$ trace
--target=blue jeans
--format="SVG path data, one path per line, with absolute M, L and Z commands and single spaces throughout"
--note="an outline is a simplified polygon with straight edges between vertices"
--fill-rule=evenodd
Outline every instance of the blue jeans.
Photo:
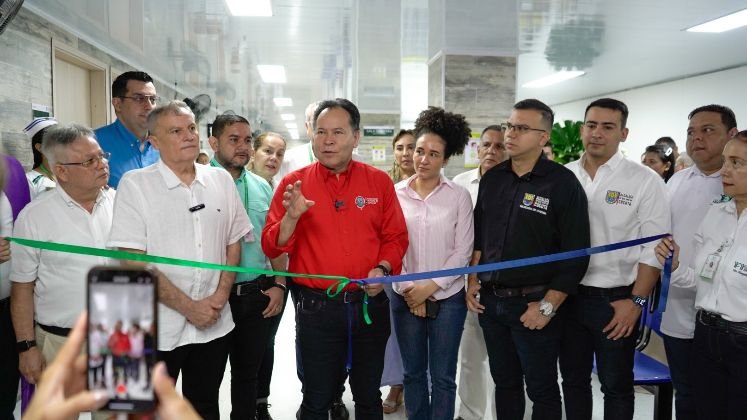
M 592 399 L 591 378 L 592 366 L 595 355 L 598 374 L 604 396 L 604 420 L 632 419 L 634 411 L 633 366 L 637 329 L 632 332 L 630 336 L 616 340 L 610 340 L 602 330 L 614 316 L 614 310 L 610 303 L 614 298 L 607 297 L 578 295 L 569 297 L 563 305 L 565 312 L 565 327 L 559 360 L 562 382 L 566 416 L 568 420 L 581 419 L 591 420 L 592 416 Z
M 547 419 L 560 420 L 562 416 L 562 407 L 559 387 L 557 381 L 557 361 L 563 327 L 562 323 L 563 309 L 541 330 L 531 330 L 523 326 L 520 318 L 526 310 L 529 302 L 541 300 L 545 292 L 533 293 L 523 297 L 498 298 L 485 288 L 480 299 L 485 308 L 484 313 L 479 315 L 479 321 L 485 338 L 491 373 L 496 386 L 495 396 L 497 412 L 497 420 L 523 420 L 525 407 L 524 382 L 526 382 L 526 392 L 533 403 L 532 416 L 534 420 Z
M 691 382 L 690 375 L 692 359 L 692 353 L 693 339 L 682 339 L 662 334 L 664 345 L 673 386 L 675 393 L 675 410 L 677 420 L 693 420 L 697 418 L 695 407 L 695 401 L 696 397 L 693 394 L 693 385 Z
M 456 393 L 456 373 L 459 347 L 466 314 L 465 292 L 462 290 L 456 294 L 439 302 L 440 308 L 437 319 L 423 318 L 412 315 L 403 297 L 396 294 L 391 303 L 404 369 L 405 406 L 409 420 L 450 420 L 454 418 Z M 427 372 L 430 368 L 432 388 L 429 396 Z
M 350 321 L 352 333 L 352 366 L 348 376 L 355 406 L 355 418 L 362 420 L 383 420 L 380 383 L 384 362 L 385 347 L 390 333 L 390 316 L 389 301 L 384 291 L 369 299 L 368 311 L 373 324 L 367 325 L 363 319 L 361 302 L 345 303 L 341 300 L 327 298 L 324 291 L 299 288 L 297 298 L 296 331 L 298 348 L 301 353 L 304 392 L 300 420 L 327 420 L 330 407 L 338 395 L 346 376 L 346 363 L 348 348 L 348 322 Z
M 725 330 L 704 324 L 699 313 L 696 319 L 696 325 L 692 351 L 692 366 L 693 390 L 696 397 L 694 402 L 698 419 L 720 419 L 729 420 L 744 419 L 747 414 L 747 335 Z

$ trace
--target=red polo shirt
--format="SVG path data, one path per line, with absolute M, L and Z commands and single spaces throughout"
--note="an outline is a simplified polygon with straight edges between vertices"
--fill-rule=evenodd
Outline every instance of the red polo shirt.
M 283 178 L 274 195 L 262 234 L 262 248 L 267 257 L 274 258 L 286 251 L 289 255 L 289 271 L 295 273 L 319 274 L 345 276 L 351 278 L 366 278 L 370 270 L 382 260 L 388 261 L 392 267 L 392 274 L 398 274 L 409 242 L 405 220 L 391 180 L 385 172 L 363 163 L 352 160 L 347 170 L 337 176 L 317 162 L 289 174 Z M 300 218 L 286 246 L 277 246 L 280 222 L 286 211 L 282 205 L 282 197 L 287 185 L 295 183 L 298 179 L 302 181 L 301 191 L 306 198 L 315 202 Z M 295 282 L 306 287 L 325 289 L 335 282 L 330 280 L 294 277 Z M 345 290 L 354 290 L 357 286 L 349 285 Z

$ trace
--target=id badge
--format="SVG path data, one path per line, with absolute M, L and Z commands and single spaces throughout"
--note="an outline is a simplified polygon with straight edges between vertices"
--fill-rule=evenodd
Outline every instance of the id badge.
M 718 254 L 709 254 L 700 272 L 701 277 L 707 280 L 712 280 L 714 277 L 719 265 L 721 258 Z

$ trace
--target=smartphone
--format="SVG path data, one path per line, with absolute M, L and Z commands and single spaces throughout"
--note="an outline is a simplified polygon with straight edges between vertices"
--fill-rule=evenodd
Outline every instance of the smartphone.
M 425 301 L 426 305 L 426 317 L 432 319 L 436 319 L 438 315 L 440 308 L 440 302 L 436 300 L 432 300 L 428 299 Z
M 100 410 L 132 412 L 147 412 L 155 409 L 155 396 L 151 381 L 152 370 L 156 362 L 157 338 L 157 293 L 156 276 L 147 270 L 118 267 L 94 267 L 88 272 L 87 285 L 88 329 L 87 342 L 88 367 L 87 380 L 89 390 L 106 390 L 112 399 Z

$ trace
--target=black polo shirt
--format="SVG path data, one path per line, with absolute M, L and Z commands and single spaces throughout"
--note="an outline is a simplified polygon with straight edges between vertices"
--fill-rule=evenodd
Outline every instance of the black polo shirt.
M 563 166 L 547 159 L 542 154 L 531 171 L 520 177 L 513 172 L 510 159 L 487 171 L 480 181 L 478 197 L 474 213 L 475 251 L 481 251 L 480 264 L 490 263 L 543 255 L 590 247 L 590 231 L 586 195 L 575 175 Z M 589 256 L 571 260 L 478 274 L 480 282 L 494 282 L 501 286 L 516 287 L 547 284 L 551 289 L 573 294 L 588 268 Z

